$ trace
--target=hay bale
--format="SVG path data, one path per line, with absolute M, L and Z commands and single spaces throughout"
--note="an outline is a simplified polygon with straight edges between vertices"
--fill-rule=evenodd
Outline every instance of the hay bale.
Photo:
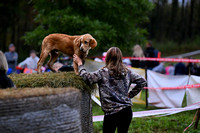
M 33 88 L 35 89 L 29 88 L 23 88 L 25 89 L 14 90 L 8 89 L 4 90 L 0 90 L 0 132 L 24 133 L 31 132 L 60 132 L 75 133 L 73 132 L 81 133 L 82 131 L 81 127 L 80 112 L 80 108 L 81 94 L 79 90 L 72 88 Z M 32 91 L 34 93 L 29 93 Z
M 82 133 L 93 133 L 92 113 L 92 107 L 90 93 L 94 90 L 95 86 L 90 86 L 85 83 L 80 76 L 77 76 L 73 73 L 75 72 L 62 72 L 60 73 L 53 73 L 33 74 L 12 74 L 10 77 L 13 81 L 17 88 L 23 88 L 27 87 L 31 88 L 42 87 L 49 88 L 47 87 L 54 88 L 73 87 L 78 89 L 81 90 L 81 97 L 82 97 L 80 101 L 80 115 L 81 123 Z M 1 95 L 0 97 L 1 99 Z
M 82 97 L 81 102 L 81 110 L 80 114 L 81 116 L 81 120 L 82 132 L 85 133 L 93 133 L 93 129 L 92 114 L 92 106 L 91 99 L 91 95 L 89 95 L 86 91 L 82 91 L 81 96 Z
M 85 83 L 80 76 L 75 75 L 74 72 L 62 72 L 58 73 L 54 73 L 32 74 L 13 74 L 9 76 L 12 80 L 18 89 L 19 88 L 23 88 L 30 87 L 28 88 L 43 87 L 58 88 L 69 87 L 73 87 L 81 90 L 85 90 L 89 92 L 89 93 L 93 90 L 93 86 L 90 86 Z

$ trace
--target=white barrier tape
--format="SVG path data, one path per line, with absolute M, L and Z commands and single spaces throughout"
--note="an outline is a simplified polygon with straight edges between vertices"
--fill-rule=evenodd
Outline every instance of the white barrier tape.
M 156 116 L 158 117 L 163 116 L 170 115 L 186 111 L 193 110 L 200 108 L 200 102 L 193 104 L 189 106 L 183 108 L 179 108 L 165 109 L 152 110 L 146 111 L 133 112 L 133 117 L 136 118 L 151 116 Z M 96 122 L 103 121 L 104 117 L 104 115 L 100 115 L 98 116 L 93 116 L 93 122 Z
M 92 100 L 96 103 L 101 107 L 101 104 L 99 100 L 92 94 L 91 96 Z

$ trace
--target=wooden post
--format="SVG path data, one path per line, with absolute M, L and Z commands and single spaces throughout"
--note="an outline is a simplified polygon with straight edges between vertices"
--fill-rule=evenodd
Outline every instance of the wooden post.
M 148 89 L 145 90 L 146 103 L 146 108 L 148 108 Z M 147 82 L 147 64 L 145 67 L 145 76 Z
M 197 129 L 198 124 L 200 117 L 200 108 L 199 108 L 197 113 L 197 117 L 195 122 L 194 129 Z

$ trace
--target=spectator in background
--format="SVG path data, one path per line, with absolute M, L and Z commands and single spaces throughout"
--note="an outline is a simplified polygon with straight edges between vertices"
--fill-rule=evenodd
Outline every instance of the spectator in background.
M 102 59 L 104 63 L 105 61 L 105 57 L 106 59 L 107 52 L 103 52 L 102 54 L 103 58 Z
M 57 62 L 53 64 L 53 68 L 57 73 L 58 71 L 58 70 L 64 65 L 58 62 Z
M 69 65 L 63 65 L 62 63 L 57 62 L 55 63 L 54 63 L 53 67 L 55 71 L 56 69 L 56 73 L 57 72 L 61 71 L 59 72 L 65 72 L 74 71 L 73 67 Z
M 141 45 L 136 44 L 133 48 L 133 57 L 145 57 L 144 54 L 144 53 L 141 47 L 139 46 Z M 133 67 L 140 68 L 144 68 L 145 66 L 145 61 L 135 60 L 131 60 L 131 66 Z
M 94 58 L 94 61 L 99 62 L 105 62 L 105 57 L 106 59 L 107 52 L 103 52 L 102 55 L 102 59 L 98 58 L 99 57 Z
M 99 58 L 95 57 L 97 58 L 94 58 L 94 61 L 99 62 L 103 62 L 103 60 Z
M 196 64 L 196 67 L 197 71 L 195 75 L 198 76 L 200 76 L 200 65 Z
M 164 63 L 160 63 L 160 64 L 152 69 L 152 71 L 157 72 L 163 74 L 165 74 L 165 70 Z
M 152 46 L 152 42 L 150 41 L 149 40 L 146 44 L 145 55 L 146 57 L 157 58 L 160 56 L 160 52 Z M 146 64 L 148 68 L 148 69 L 152 70 L 152 68 L 153 68 L 158 65 L 159 65 L 159 62 L 157 61 L 147 61 Z
M 62 67 L 58 69 L 58 71 L 65 72 L 74 71 L 74 70 L 73 66 L 66 65 L 62 66 Z
M 174 74 L 177 75 L 187 75 L 187 70 L 185 64 L 181 62 L 177 63 L 175 66 L 175 70 Z M 180 56 L 179 58 L 181 58 Z
M 73 62 L 71 58 L 65 54 L 63 54 L 58 58 L 57 59 L 58 62 L 63 64 L 64 65 L 69 65 L 73 63 L 71 62 Z
M 197 64 L 195 63 L 187 63 L 186 68 L 187 70 L 187 74 L 195 75 L 199 75 L 198 70 L 199 69 Z M 191 57 L 188 59 L 193 59 Z
M 8 66 L 6 58 L 2 51 L 0 51 L 0 87 L 1 89 L 10 88 L 14 87 L 14 85 L 11 79 L 7 77 L 6 72 L 7 74 L 8 68 Z
M 11 73 L 16 71 L 17 62 L 18 58 L 18 55 L 16 51 L 15 53 L 15 48 L 14 44 L 11 43 L 9 46 L 9 52 L 5 52 L 6 60 L 7 58 L 8 68 L 11 69 Z
M 31 50 L 30 53 L 30 57 L 27 58 L 17 66 L 21 67 L 26 68 L 34 70 L 37 69 L 37 63 L 39 60 L 39 59 L 36 54 L 36 51 L 35 50 Z
M 174 75 L 175 67 L 174 68 L 173 64 L 171 64 L 165 68 L 166 71 L 166 75 Z
M 122 61 L 124 65 L 129 66 L 127 67 L 131 67 L 131 63 L 130 59 L 123 59 Z

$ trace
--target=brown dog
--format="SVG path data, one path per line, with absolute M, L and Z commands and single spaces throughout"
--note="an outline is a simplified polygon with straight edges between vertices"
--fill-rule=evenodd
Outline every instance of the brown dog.
M 72 55 L 75 54 L 79 56 L 83 61 L 84 62 L 86 57 L 87 57 L 89 50 L 94 48 L 97 46 L 97 42 L 96 41 L 90 34 L 86 34 L 78 36 L 71 36 L 64 34 L 51 34 L 47 36 L 46 36 L 43 41 L 42 44 L 42 49 L 39 60 L 37 66 L 38 73 L 42 72 L 41 71 L 41 67 L 43 64 L 46 58 L 50 55 L 50 59 L 47 64 L 48 64 L 48 67 L 54 72 L 56 71 L 52 68 L 53 64 L 57 59 L 59 55 L 58 51 L 62 51 L 61 52 L 70 56 L 74 56 Z M 73 61 L 74 70 L 77 75 L 78 73 L 78 65 L 74 62 Z

